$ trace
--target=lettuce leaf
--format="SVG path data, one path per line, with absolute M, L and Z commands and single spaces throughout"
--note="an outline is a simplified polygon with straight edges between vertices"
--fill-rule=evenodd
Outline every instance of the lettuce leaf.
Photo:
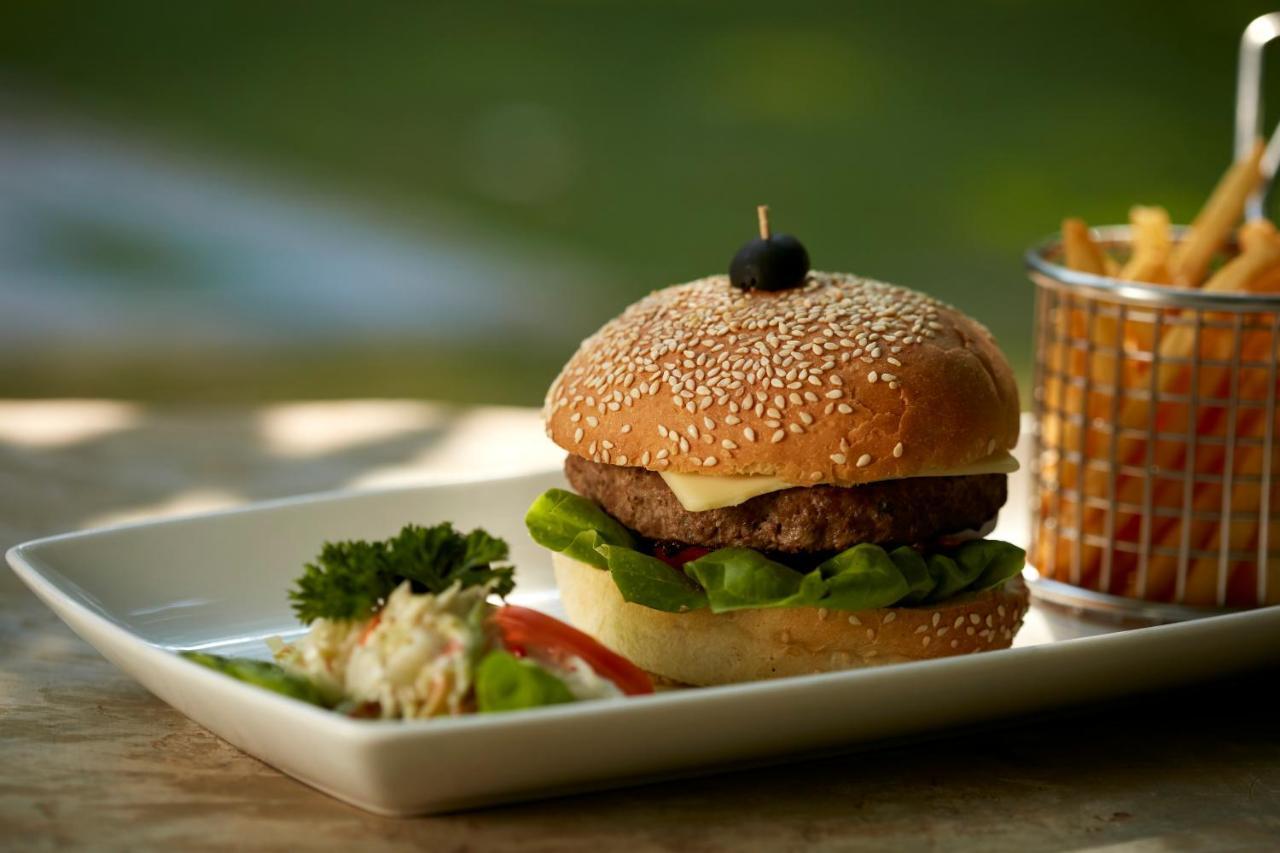
M 909 586 L 909 591 L 898 603 L 910 605 L 922 602 L 933 590 L 938 582 L 929 571 L 926 561 L 922 555 L 914 549 L 907 546 L 900 546 L 889 554 L 895 565 L 902 573 Z
M 912 585 L 898 565 L 884 549 L 873 544 L 863 543 L 840 553 L 821 564 L 816 570 L 826 582 L 826 593 L 816 604 L 830 609 L 857 610 L 884 607 L 898 602 L 912 591 Z
M 285 669 L 276 663 L 244 658 L 234 658 L 196 651 L 181 651 L 180 656 L 192 662 L 224 674 L 241 681 L 311 704 L 326 708 L 334 708 L 342 699 L 341 695 L 314 681 Z
M 723 548 L 685 564 L 684 571 L 704 589 L 712 611 L 718 613 L 741 609 L 815 605 L 822 592 L 821 582 L 805 584 L 808 576 L 767 558 L 758 552 L 745 548 Z
M 476 669 L 475 678 L 477 709 L 481 712 L 508 711 L 573 702 L 574 696 L 562 680 L 532 661 L 520 659 L 506 651 L 494 650 L 484 657 Z
M 666 612 L 685 612 L 708 607 L 708 595 L 682 573 L 656 558 L 632 549 L 620 546 L 600 545 L 599 550 L 606 560 L 607 567 L 624 600 Z
M 630 532 L 590 500 L 564 490 L 552 489 L 539 498 L 530 509 L 525 520 L 532 538 L 540 545 L 609 572 L 626 601 L 666 612 L 685 612 L 708 607 L 715 613 L 746 609 L 785 607 L 817 607 L 851 611 L 897 605 L 906 606 L 940 601 L 964 592 L 994 588 L 1017 573 L 1025 563 L 1024 550 L 997 540 L 973 540 L 951 550 L 924 555 L 906 546 L 889 551 L 870 543 L 859 544 L 832 557 L 805 574 L 747 548 L 721 548 L 685 564 L 683 573 L 654 557 L 636 550 L 637 542 Z
M 613 545 L 633 549 L 637 543 L 630 532 L 593 502 L 564 489 L 550 489 L 534 501 L 526 515 L 525 521 L 531 537 L 539 545 L 602 569 L 608 569 L 607 558 L 598 550 L 601 545 Z
M 1025 564 L 1025 550 L 999 540 L 982 539 L 966 543 L 960 547 L 960 559 L 966 559 L 966 553 L 975 555 L 969 559 L 976 559 L 982 563 L 983 570 L 969 588 L 974 591 L 982 591 L 998 586 L 1021 571 Z
M 822 607 L 839 610 L 857 610 L 887 606 L 897 602 L 911 591 L 911 585 L 886 552 L 875 545 L 861 544 L 838 554 L 807 573 L 801 573 L 748 548 L 722 548 L 685 565 L 685 571 L 704 588 L 712 611 L 718 613 L 734 610 L 779 607 Z

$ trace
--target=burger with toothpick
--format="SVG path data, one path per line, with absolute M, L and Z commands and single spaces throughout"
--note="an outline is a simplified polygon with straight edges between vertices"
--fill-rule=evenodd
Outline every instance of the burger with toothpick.
M 807 251 L 796 238 L 769 232 L 766 208 L 760 208 L 760 235 L 741 248 L 725 274 L 665 288 L 640 300 L 583 342 L 548 391 L 545 413 L 548 436 L 568 452 L 565 473 L 572 490 L 552 489 L 537 499 L 525 519 L 533 539 L 551 551 L 564 608 L 572 623 L 668 683 L 710 685 L 853 668 L 1008 648 L 1027 610 L 1022 549 L 987 537 L 1004 502 L 1020 418 L 1013 372 L 987 329 L 961 312 L 919 292 L 849 274 L 810 271 Z

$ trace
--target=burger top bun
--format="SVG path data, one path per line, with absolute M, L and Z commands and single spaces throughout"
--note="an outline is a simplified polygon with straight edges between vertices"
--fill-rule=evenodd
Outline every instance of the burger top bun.
M 910 289 L 845 274 L 811 272 L 800 287 L 773 292 L 736 289 L 721 275 L 652 292 L 584 341 L 548 391 L 545 410 L 548 435 L 568 452 L 601 463 L 683 473 L 774 476 L 797 485 L 827 484 L 844 485 L 957 470 L 1016 444 L 1020 408 L 1012 370 L 985 327 L 948 305 Z

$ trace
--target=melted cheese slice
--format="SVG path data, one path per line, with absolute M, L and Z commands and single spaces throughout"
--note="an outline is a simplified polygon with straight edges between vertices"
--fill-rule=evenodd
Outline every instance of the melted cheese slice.
M 798 486 L 772 476 L 735 475 L 723 476 L 658 472 L 684 509 L 693 513 L 738 505 L 761 495 Z M 998 451 L 990 456 L 958 469 L 921 472 L 912 477 L 966 476 L 986 474 L 1008 474 L 1017 471 L 1019 466 L 1015 458 L 1006 451 Z

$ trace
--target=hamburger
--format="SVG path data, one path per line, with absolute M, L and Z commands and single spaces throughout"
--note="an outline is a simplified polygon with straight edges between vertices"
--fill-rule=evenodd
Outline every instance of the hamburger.
M 1028 607 L 1021 548 L 986 537 L 1004 500 L 1019 426 L 1019 402 L 1012 370 L 985 327 L 949 305 L 909 289 L 849 274 L 810 271 L 807 253 L 795 238 L 770 235 L 762 212 L 761 234 L 735 256 L 730 272 L 659 290 L 638 301 L 582 343 L 546 394 L 547 435 L 568 452 L 564 473 L 572 490 L 552 489 L 537 499 L 525 519 L 533 540 L 550 550 L 568 620 L 664 681 L 689 685 L 712 685 L 964 654 L 1009 647 Z

